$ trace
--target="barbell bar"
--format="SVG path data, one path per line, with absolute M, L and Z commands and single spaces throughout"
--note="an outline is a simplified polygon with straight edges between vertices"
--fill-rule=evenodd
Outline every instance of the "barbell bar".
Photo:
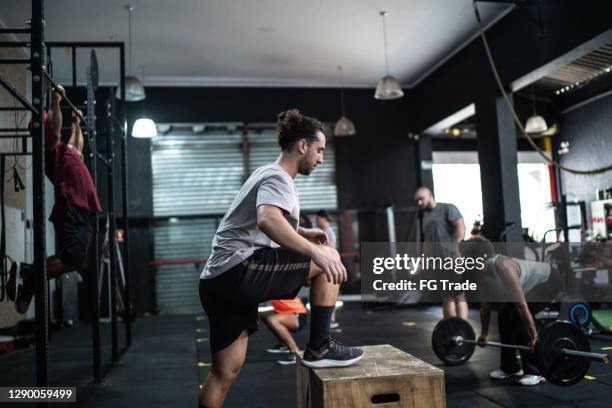
M 564 348 L 560 350 L 561 354 L 567 357 L 569 356 L 579 358 L 583 358 L 607 364 L 609 361 L 608 355 L 603 353 L 597 353 L 574 350 Z M 522 345 L 513 345 L 496 342 L 491 342 L 487 341 L 485 346 L 490 346 L 497 347 L 518 349 L 528 351 L 532 351 L 531 347 Z M 460 347 L 463 343 L 478 344 L 477 340 L 465 339 L 461 336 L 455 336 L 452 340 Z

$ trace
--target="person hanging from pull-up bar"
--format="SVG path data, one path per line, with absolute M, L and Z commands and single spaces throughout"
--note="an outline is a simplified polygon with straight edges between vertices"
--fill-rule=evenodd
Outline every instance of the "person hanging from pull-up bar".
M 53 222 L 59 247 L 58 254 L 47 258 L 46 263 L 49 280 L 69 272 L 76 271 L 82 274 L 88 270 L 90 253 L 94 240 L 96 214 L 101 213 L 101 206 L 96 189 L 89 171 L 83 160 L 84 139 L 80 126 L 80 117 L 73 112 L 70 137 L 67 142 L 61 140 L 62 117 L 60 103 L 65 93 L 64 88 L 59 86 L 53 91 L 49 110 L 44 116 L 45 136 L 45 171 L 47 178 L 54 184 L 55 202 L 50 219 Z M 13 262 L 10 269 L 7 292 L 8 298 L 15 302 L 16 310 L 22 314 L 27 311 L 34 294 L 36 272 L 31 264 Z

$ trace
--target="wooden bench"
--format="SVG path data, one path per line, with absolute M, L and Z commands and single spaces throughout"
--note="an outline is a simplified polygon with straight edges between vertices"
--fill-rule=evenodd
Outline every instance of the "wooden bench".
M 398 407 L 441 408 L 445 406 L 444 372 L 439 369 L 389 345 L 363 346 L 364 356 L 360 362 L 350 367 L 340 368 L 311 369 L 301 365 L 298 356 L 297 371 L 297 408 L 353 408 L 378 407 L 385 408 Z

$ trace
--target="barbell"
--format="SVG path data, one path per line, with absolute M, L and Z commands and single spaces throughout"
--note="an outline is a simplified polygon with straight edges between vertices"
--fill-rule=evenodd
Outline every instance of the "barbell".
M 608 354 L 591 352 L 590 344 L 588 338 L 576 325 L 566 321 L 553 321 L 540 330 L 534 351 L 541 374 L 551 383 L 562 386 L 569 386 L 580 382 L 588 371 L 591 360 L 608 364 Z M 469 322 L 457 317 L 451 317 L 442 320 L 435 326 L 432 336 L 432 344 L 435 354 L 447 365 L 451 366 L 463 364 L 471 358 L 477 343 L 475 333 Z M 531 352 L 531 348 L 526 345 L 513 345 L 494 342 L 486 342 L 488 346 L 518 349 Z

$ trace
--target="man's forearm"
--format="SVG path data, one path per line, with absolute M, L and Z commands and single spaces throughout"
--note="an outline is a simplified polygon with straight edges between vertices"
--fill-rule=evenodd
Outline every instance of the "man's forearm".
M 293 251 L 309 256 L 312 254 L 313 244 L 296 232 L 282 215 L 273 214 L 267 216 L 263 219 L 258 221 L 258 225 L 261 231 L 263 232 L 276 243 Z
M 50 105 L 49 110 L 49 114 L 50 126 L 53 133 L 52 137 L 58 138 L 61 132 L 62 121 L 62 117 L 60 105 L 60 102 L 54 99 L 53 99 Z
M 532 337 L 537 334 L 537 329 L 531 313 L 528 308 L 528 305 L 525 303 L 517 304 L 518 311 L 522 321 L 527 329 L 530 336 Z

